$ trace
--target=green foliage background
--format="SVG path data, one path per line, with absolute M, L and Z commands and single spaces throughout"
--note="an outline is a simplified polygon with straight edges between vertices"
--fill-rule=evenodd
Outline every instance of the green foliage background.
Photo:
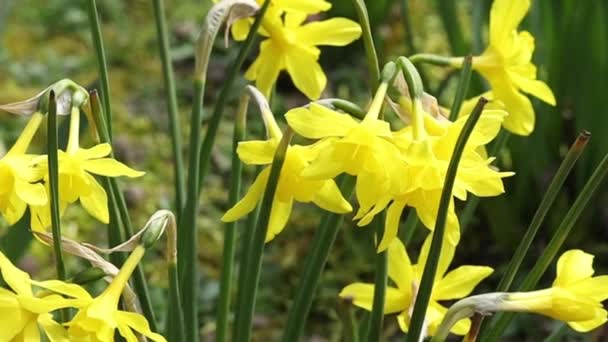
M 608 4 L 607 0 L 535 0 L 523 26 L 536 37 L 535 61 L 541 76 L 553 89 L 559 104 L 555 108 L 536 102 L 537 128 L 530 137 L 510 137 L 508 148 L 499 157 L 500 168 L 518 173 L 506 181 L 506 195 L 483 200 L 472 226 L 464 235 L 454 264 L 468 263 L 494 266 L 497 272 L 481 286 L 487 289 L 495 286 L 565 152 L 581 129 L 592 131 L 592 141 L 568 181 L 535 242 L 525 265 L 531 266 L 597 163 L 608 150 Z M 122 182 L 137 225 L 158 208 L 171 208 L 172 185 L 170 145 L 151 1 L 98 1 L 103 20 L 104 37 L 109 58 L 118 158 L 148 173 L 143 179 Z M 4 0 L 0 4 L 0 104 L 27 98 L 57 79 L 69 78 L 95 88 L 97 72 L 84 3 L 68 1 Z M 462 55 L 484 51 L 490 0 L 409 0 L 411 30 L 407 30 L 401 7 L 403 0 L 367 0 L 381 62 L 416 52 Z M 265 341 L 277 338 L 299 276 L 298 272 L 321 214 L 309 206 L 299 206 L 292 216 L 290 226 L 267 249 L 256 323 L 256 340 Z M 229 110 L 220 130 L 212 166 L 202 198 L 199 260 L 204 274 L 201 308 L 206 333 L 212 335 L 221 256 L 222 226 L 218 220 L 226 206 L 233 110 Z M 343 229 L 330 259 L 307 326 L 307 336 L 339 341 L 341 334 L 337 295 L 339 289 L 353 280 L 372 280 L 373 251 L 371 233 L 348 224 Z M 193 68 L 193 41 L 211 1 L 167 0 L 166 5 L 170 27 L 173 59 L 176 72 L 182 123 L 186 122 L 191 102 L 190 73 Z M 358 42 L 344 49 L 330 48 L 323 50 L 322 63 L 330 80 L 326 96 L 349 98 L 364 106 L 369 93 L 362 43 Z M 606 183 L 565 244 L 570 248 L 581 248 L 596 255 L 596 272 L 608 272 L 608 193 Z M 34 241 L 30 247 L 26 219 L 10 231 L 0 221 L 1 247 L 23 267 L 40 277 L 54 276 L 48 249 Z M 105 228 L 75 207 L 68 209 L 66 234 L 81 240 L 105 243 Z M 237 44 L 231 42 L 227 49 L 219 39 L 212 62 L 206 103 L 212 105 L 228 64 L 235 57 Z M 522 315 L 510 330 L 508 339 L 537 341 L 558 326 L 546 319 Z M 431 92 L 448 106 L 458 79 L 449 70 L 424 66 Z M 287 109 L 305 102 L 285 76 L 280 78 L 273 107 L 278 117 Z M 149 256 L 146 267 L 161 314 L 166 283 L 159 253 Z M 25 122 L 0 113 L 0 145 L 10 146 Z M 355 17 L 350 0 L 335 0 L 330 14 Z M 250 137 L 262 136 L 261 127 L 255 111 L 250 112 Z M 387 318 L 386 337 L 399 336 L 395 319 Z M 479 94 L 485 87 L 483 80 L 475 76 L 469 95 Z M 409 252 L 414 256 L 424 234 L 421 228 Z M 606 338 L 608 331 L 599 328 L 590 338 Z M 71 271 L 83 268 L 74 258 L 69 258 Z M 42 152 L 43 130 L 38 135 L 37 149 Z M 234 92 L 234 99 L 246 81 L 240 79 Z M 412 38 L 415 52 L 405 43 Z M 566 335 L 563 340 L 573 340 L 575 335 Z M 93 143 L 85 139 L 81 145 Z

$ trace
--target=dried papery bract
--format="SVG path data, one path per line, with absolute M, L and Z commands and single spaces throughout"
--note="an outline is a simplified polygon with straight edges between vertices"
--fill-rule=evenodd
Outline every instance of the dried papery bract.
M 252 16 L 260 9 L 259 5 L 253 0 L 222 0 L 213 6 L 207 15 L 197 41 L 195 50 L 196 56 L 196 60 L 195 79 L 205 82 L 207 69 L 214 41 L 223 23 L 226 22 L 228 26 L 236 20 Z
M 0 110 L 8 112 L 16 115 L 25 116 L 30 116 L 37 112 L 46 113 L 48 112 L 49 93 L 54 92 L 56 96 L 57 115 L 70 115 L 72 107 L 80 107 L 88 102 L 88 91 L 70 79 L 62 79 L 42 91 L 30 99 L 4 105 L 0 105 Z

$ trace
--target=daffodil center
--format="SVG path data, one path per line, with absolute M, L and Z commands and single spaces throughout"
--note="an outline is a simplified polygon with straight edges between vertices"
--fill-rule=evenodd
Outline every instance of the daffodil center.
M 264 20 L 262 24 L 264 28 L 269 34 L 271 39 L 275 42 L 279 44 L 281 48 L 286 49 L 295 44 L 296 40 L 296 36 L 294 31 L 286 28 L 282 25 L 282 19 L 276 20 Z
M 474 68 L 479 70 L 483 72 L 484 70 L 489 71 L 497 69 L 504 68 L 504 58 L 502 54 L 490 45 L 482 55 L 473 59 L 473 64 Z

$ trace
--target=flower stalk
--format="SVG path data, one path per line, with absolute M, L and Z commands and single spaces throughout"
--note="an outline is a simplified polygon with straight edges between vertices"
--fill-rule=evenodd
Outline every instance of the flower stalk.
M 373 300 L 372 309 L 369 321 L 367 340 L 372 342 L 381 340 L 384 315 L 384 310 L 386 298 L 387 277 L 388 267 L 388 255 L 386 250 L 385 250 L 375 255 L 375 274 Z M 375 217 L 373 223 L 375 234 L 375 240 L 380 241 L 384 233 L 384 228 L 385 214 L 383 213 Z
M 377 89 L 380 78 L 380 69 L 379 62 L 373 39 L 373 36 L 370 24 L 367 8 L 363 0 L 352 0 L 352 2 L 356 12 L 362 29 L 364 46 L 365 46 L 366 58 L 370 80 L 371 89 Z
M 227 223 L 224 232 L 223 258 L 221 274 L 217 321 L 216 335 L 217 341 L 222 342 L 227 341 L 228 337 L 228 318 L 230 311 L 235 253 L 236 233 L 237 222 L 235 221 Z M 234 206 L 239 200 L 241 189 L 242 165 L 237 153 L 238 143 L 244 140 L 246 133 L 246 122 L 249 99 L 249 95 L 246 93 L 241 96 L 235 120 L 233 139 L 232 156 L 232 163 L 229 199 L 229 207 Z
M 178 107 L 173 68 L 170 53 L 170 47 L 166 20 L 165 15 L 164 0 L 153 0 L 156 28 L 164 80 L 164 87 L 166 98 L 169 117 L 170 134 L 174 167 L 175 213 L 181 214 L 184 206 L 185 196 L 185 185 L 184 166 L 182 154 L 182 147 Z

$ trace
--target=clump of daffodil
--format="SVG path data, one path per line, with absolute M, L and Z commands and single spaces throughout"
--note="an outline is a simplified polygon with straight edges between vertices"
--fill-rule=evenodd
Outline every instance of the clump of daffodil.
M 283 230 L 289 218 L 294 201 L 303 202 L 312 202 L 326 210 L 337 213 L 346 213 L 352 210 L 351 206 L 342 196 L 334 180 L 330 179 L 322 179 L 318 180 L 306 178 L 303 174 L 309 165 L 310 161 L 314 160 L 320 152 L 328 146 L 324 141 L 308 146 L 292 145 L 287 148 L 285 159 L 279 178 L 276 192 L 271 211 L 266 242 L 270 241 Z M 237 148 L 238 157 L 246 164 L 253 165 L 267 165 L 259 174 L 244 197 L 222 217 L 222 221 L 227 222 L 235 221 L 251 212 L 262 198 L 270 173 L 270 166 L 279 143 L 283 135 L 267 105 L 263 104 L 261 109 L 269 140 L 248 141 L 240 142 Z M 264 97 L 254 90 L 258 101 Z
M 361 27 L 355 22 L 345 18 L 335 18 L 304 23 L 308 15 L 328 10 L 331 6 L 327 1 L 307 1 L 272 0 L 271 5 L 262 21 L 259 33 L 266 38 L 260 45 L 260 51 L 258 56 L 244 75 L 247 79 L 256 81 L 256 85 L 267 98 L 282 69 L 286 70 L 296 87 L 310 99 L 318 99 L 326 85 L 327 81 L 326 75 L 318 62 L 320 54 L 319 46 L 344 46 L 359 38 L 361 34 Z M 232 29 L 233 36 L 238 40 L 244 40 L 249 30 L 249 22 L 245 19 L 236 22 Z
M 428 236 L 421 251 L 417 264 L 412 265 L 405 249 L 400 240 L 394 239 L 388 246 L 388 275 L 396 287 L 387 286 L 384 313 L 389 314 L 398 313 L 397 320 L 402 331 L 407 332 L 418 289 L 427 258 L 432 236 Z M 432 336 L 448 310 L 439 301 L 447 301 L 465 297 L 473 290 L 475 286 L 493 272 L 492 268 L 483 266 L 461 266 L 445 274 L 454 256 L 454 247 L 448 243 L 444 243 L 438 266 L 437 273 L 425 319 L 426 335 Z M 340 297 L 350 299 L 357 306 L 371 312 L 374 293 L 374 284 L 360 283 L 354 283 L 345 287 L 340 293 Z M 462 319 L 455 324 L 451 331 L 456 334 L 463 335 L 468 332 L 470 325 L 469 319 Z
M 84 209 L 97 219 L 103 223 L 109 223 L 109 218 L 107 194 L 103 188 L 92 175 L 111 177 L 125 176 L 130 177 L 141 177 L 145 172 L 136 171 L 108 156 L 112 150 L 111 146 L 106 143 L 97 145 L 88 149 L 80 148 L 79 143 L 80 111 L 78 107 L 72 107 L 70 117 L 70 128 L 66 151 L 58 151 L 59 171 L 59 207 L 62 214 L 68 205 L 79 200 Z M 32 206 L 32 229 L 37 230 L 43 230 L 50 225 L 50 209 L 48 204 L 43 206 Z M 46 156 L 41 156 L 36 161 L 48 184 L 48 164 Z
M 551 89 L 543 82 L 537 79 L 537 68 L 531 61 L 535 46 L 534 37 L 527 31 L 518 32 L 517 28 L 530 7 L 530 0 L 513 1 L 509 0 L 495 0 L 492 6 L 490 14 L 489 45 L 482 55 L 473 58 L 473 68 L 482 74 L 489 82 L 492 90 L 489 98 L 498 100 L 503 103 L 509 115 L 504 122 L 504 127 L 513 133 L 520 135 L 528 135 L 533 131 L 535 123 L 535 114 L 531 102 L 521 91 L 530 94 L 551 105 L 555 105 L 556 101 Z M 463 58 L 455 58 L 451 60 L 453 65 L 458 66 L 462 65 Z
M 23 216 L 28 205 L 44 206 L 48 200 L 44 186 L 37 182 L 42 179 L 43 174 L 33 167 L 36 155 L 27 154 L 28 147 L 43 118 L 43 114 L 36 112 L 31 117 L 28 123 L 15 143 L 12 147 L 5 155 L 0 158 L 0 212 L 9 224 L 13 225 Z
M 360 218 L 365 214 L 378 202 L 388 202 L 391 189 L 402 188 L 402 182 L 406 179 L 404 175 L 406 166 L 401 157 L 398 148 L 391 142 L 392 134 L 389 123 L 379 118 L 379 116 L 388 86 L 388 82 L 382 82 L 377 91 L 367 113 L 362 121 L 357 121 L 350 116 L 327 108 L 312 102 L 308 108 L 300 108 L 292 110 L 286 114 L 286 120 L 295 132 L 307 138 L 314 139 L 322 139 L 326 146 L 318 156 L 302 174 L 305 177 L 316 180 L 331 179 L 342 173 L 346 173 L 357 177 L 356 184 L 356 195 L 360 208 L 355 218 Z
M 608 312 L 603 308 L 602 301 L 608 299 L 608 275 L 592 277 L 594 273 L 593 262 L 594 256 L 581 250 L 569 250 L 560 257 L 557 263 L 557 274 L 551 288 L 531 292 L 509 293 L 499 307 L 501 311 L 517 311 L 538 313 L 565 322 L 576 331 L 587 332 L 605 323 L 608 319 Z
M 91 298 L 88 294 L 80 297 L 81 307 L 72 320 L 67 323 L 69 336 L 73 340 L 79 341 L 102 342 L 113 341 L 116 330 L 128 341 L 138 341 L 134 331 L 154 341 L 167 341 L 164 337 L 151 331 L 147 320 L 141 315 L 137 313 L 124 311 L 118 309 L 120 297 L 132 273 L 145 253 L 145 248 L 140 245 L 133 250 L 116 276 L 105 290 L 95 298 Z
M 0 253 L 0 269 L 2 277 L 9 287 L 0 289 L 0 306 L 3 314 L 1 320 L 0 341 L 41 341 L 40 331 L 44 333 L 50 341 L 68 341 L 66 330 L 58 323 L 53 320 L 52 312 L 62 308 L 79 306 L 80 301 L 73 296 L 87 295 L 86 291 L 77 285 L 69 284 L 56 280 L 40 282 L 32 281 L 28 274 L 14 266 L 4 254 Z M 43 291 L 33 292 L 32 285 L 47 289 L 53 292 Z M 65 298 L 55 292 L 73 297 Z

